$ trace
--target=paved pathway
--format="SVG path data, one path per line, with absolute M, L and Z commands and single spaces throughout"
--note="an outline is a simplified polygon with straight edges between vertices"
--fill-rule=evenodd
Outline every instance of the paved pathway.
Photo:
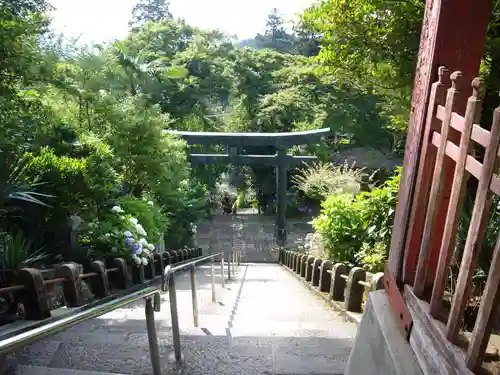
M 242 259 L 246 262 L 275 262 L 279 259 L 275 248 L 274 227 L 275 217 L 259 215 L 255 214 L 255 210 L 248 209 L 246 210 L 240 210 L 238 215 L 216 215 L 213 221 L 206 221 L 198 228 L 197 239 L 198 245 L 204 249 L 205 253 L 209 253 L 221 251 L 227 251 L 232 247 L 242 250 Z M 290 219 L 287 222 L 287 245 L 294 248 L 303 244 L 306 234 L 312 230 L 312 226 L 305 221 Z
M 204 266 L 198 269 L 200 309 L 200 324 L 198 328 L 193 327 L 192 319 L 189 274 L 179 274 L 176 279 L 182 341 L 185 364 L 180 368 L 171 363 L 172 345 L 168 299 L 168 294 L 162 294 L 162 311 L 155 315 L 159 341 L 163 374 L 209 375 L 250 374 L 313 375 L 342 374 L 357 329 L 314 296 L 290 273 L 277 264 L 245 263 L 239 267 L 233 279 L 227 282 L 225 288 L 217 287 L 217 303 L 211 303 L 210 278 L 210 266 Z M 106 373 L 139 375 L 151 373 L 143 303 L 136 303 L 87 322 L 26 348 L 17 355 L 20 365 L 17 374 L 28 375 L 94 375 Z M 253 248 L 246 243 L 246 239 L 257 237 L 244 233 L 246 229 L 238 228 L 235 241 L 231 246 L 246 248 L 250 257 Z M 220 268 L 216 266 L 217 281 L 220 277 Z

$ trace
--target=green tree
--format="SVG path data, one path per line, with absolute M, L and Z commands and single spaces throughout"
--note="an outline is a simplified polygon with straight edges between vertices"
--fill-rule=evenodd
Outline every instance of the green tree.
M 293 52 L 294 36 L 287 33 L 284 25 L 284 21 L 277 8 L 273 8 L 269 14 L 266 22 L 264 35 L 258 34 L 255 38 L 257 45 L 261 48 L 267 48 L 284 53 L 289 53 Z
M 169 10 L 169 2 L 166 0 L 138 0 L 137 4 L 136 4 L 132 10 L 132 20 L 128 23 L 132 27 L 137 27 L 149 21 L 157 22 L 158 21 L 172 19 L 172 15 Z
M 307 9 L 302 16 L 301 21 L 305 28 L 322 35 L 322 49 L 317 59 L 344 82 L 358 87 L 383 98 L 383 106 L 379 109 L 390 121 L 387 125 L 394 136 L 395 148 L 402 150 L 408 119 L 412 85 L 419 45 L 420 30 L 424 12 L 424 3 L 420 0 L 403 1 L 365 0 L 324 0 Z

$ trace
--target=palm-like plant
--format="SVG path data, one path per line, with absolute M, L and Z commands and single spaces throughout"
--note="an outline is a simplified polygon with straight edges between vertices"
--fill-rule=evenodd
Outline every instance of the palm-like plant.
M 0 216 L 11 210 L 16 209 L 16 205 L 11 205 L 12 201 L 21 201 L 48 207 L 50 206 L 41 200 L 44 198 L 51 198 L 51 195 L 39 193 L 34 190 L 44 183 L 40 182 L 30 183 L 25 179 L 26 163 L 21 159 L 13 168 L 10 168 L 4 164 L 0 165 L 0 192 Z
M 25 203 L 37 205 L 45 207 L 51 207 L 41 199 L 53 197 L 50 195 L 36 192 L 35 189 L 43 183 L 38 182 L 30 183 L 26 178 L 25 174 L 27 166 L 24 160 L 19 160 L 14 167 L 9 168 L 7 163 L 0 164 L 0 218 L 4 219 L 13 212 L 20 210 L 20 204 Z M 39 262 L 47 257 L 38 250 L 33 252 L 33 243 L 25 238 L 20 231 L 14 234 L 7 233 L 2 231 L 0 234 L 0 269 L 15 270 L 24 265 L 28 265 Z
M 0 233 L 0 269 L 4 269 L 12 271 L 16 271 L 23 267 L 31 266 L 47 259 L 48 254 L 43 252 L 43 248 L 35 250 L 33 248 L 33 242 L 24 237 L 22 232 L 18 231 L 16 234 L 6 233 Z
M 187 74 L 187 70 L 179 66 L 173 66 L 168 58 L 164 57 L 152 59 L 148 56 L 146 50 L 139 51 L 136 55 L 130 54 L 125 44 L 120 41 L 116 41 L 113 45 L 114 49 L 114 53 L 117 59 L 118 65 L 123 69 L 131 95 L 136 95 L 140 84 L 152 79 L 161 80 L 162 77 L 170 79 L 179 79 L 184 78 Z

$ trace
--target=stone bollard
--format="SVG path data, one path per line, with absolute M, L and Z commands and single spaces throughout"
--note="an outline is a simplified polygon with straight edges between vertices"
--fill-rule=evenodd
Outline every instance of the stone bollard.
M 83 296 L 82 282 L 80 278 L 80 274 L 82 273 L 82 269 L 81 265 L 74 263 L 66 263 L 57 268 L 55 272 L 55 278 L 64 278 L 65 282 L 62 284 L 65 302 L 67 307 L 77 307 L 82 305 L 84 301 Z
M 171 250 L 169 251 L 171 258 L 171 264 L 177 263 L 179 260 L 177 251 L 173 250 Z
M 379 272 L 375 274 L 374 274 L 371 281 L 372 287 L 372 291 L 384 289 L 385 288 L 384 283 L 384 274 L 383 272 Z
M 332 262 L 328 260 L 324 260 L 321 264 L 320 268 L 320 272 L 319 291 L 322 292 L 328 293 L 330 291 L 330 287 L 332 278 L 331 272 L 327 272 L 332 270 L 333 266 Z
M 307 257 L 306 263 L 305 268 L 306 266 L 305 279 L 306 281 L 311 282 L 312 278 L 313 268 L 312 270 L 312 265 L 315 259 L 312 255 Z
M 305 255 L 303 254 L 298 254 L 296 262 L 297 262 L 295 273 L 299 275 L 301 274 L 301 266 L 302 257 Z
M 295 261 L 294 272 L 298 274 L 300 274 L 300 262 L 302 255 L 299 253 L 297 253 Z
M 145 272 L 143 264 L 139 265 L 134 264 L 131 269 L 132 277 L 132 283 L 135 284 L 143 284 L 145 281 Z
M 153 279 L 155 276 L 155 267 L 154 260 L 153 256 L 148 256 L 147 259 L 148 263 L 144 267 L 144 274 L 145 278 L 149 279 Z
M 362 312 L 362 303 L 364 292 L 364 286 L 358 283 L 358 281 L 366 281 L 366 272 L 363 268 L 359 267 L 355 267 L 350 271 L 345 292 L 345 307 L 347 311 L 356 312 Z
M 110 283 L 116 287 L 120 289 L 128 289 L 130 282 L 130 276 L 128 272 L 128 268 L 125 259 L 121 258 L 114 258 L 111 264 L 111 268 L 118 268 L 119 270 L 108 274 L 108 278 Z
M 164 266 L 170 265 L 172 263 L 171 258 L 171 254 L 167 251 L 166 251 L 162 254 Z M 162 272 L 163 274 L 163 269 Z
M 312 286 L 315 287 L 319 286 L 320 280 L 320 268 L 323 261 L 322 259 L 316 258 L 313 263 L 312 266 Z
M 90 278 L 90 290 L 96 297 L 100 298 L 104 298 L 110 294 L 109 283 L 108 279 L 105 264 L 101 261 L 94 261 L 91 265 L 91 272 L 96 273 L 96 275 Z
M 26 320 L 42 320 L 51 317 L 50 306 L 49 308 L 47 292 L 41 272 L 37 269 L 31 268 L 24 268 L 19 271 L 17 282 L 25 288 L 19 292 L 20 299 L 24 305 L 25 317 Z
M 292 268 L 293 262 L 293 252 L 291 251 L 289 251 L 288 256 L 288 267 L 291 271 Z
M 291 270 L 294 271 L 295 271 L 296 263 L 298 254 L 295 252 L 294 251 L 292 255 L 292 259 Z
M 347 275 L 347 268 L 344 264 L 340 263 L 336 263 L 333 267 L 331 277 L 330 298 L 336 301 L 344 301 L 344 294 L 346 286 L 346 280 L 341 277 L 341 275 Z
M 163 254 L 156 253 L 154 256 L 155 274 L 157 275 L 161 275 L 163 274 L 164 266 L 165 268 Z
M 305 254 L 301 256 L 300 261 L 300 276 L 303 278 L 305 278 L 306 272 L 306 267 L 308 255 Z

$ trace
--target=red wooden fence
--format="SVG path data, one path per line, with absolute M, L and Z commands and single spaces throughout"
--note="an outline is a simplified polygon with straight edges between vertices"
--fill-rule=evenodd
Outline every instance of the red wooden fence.
M 480 126 L 481 102 L 479 95 L 483 80 L 476 78 L 472 83 L 472 94 L 468 99 L 465 117 L 455 112 L 461 95 L 471 92 L 467 85 L 461 81 L 462 74 L 456 71 L 450 75 L 443 66 L 439 70 L 439 80 L 432 85 L 426 122 L 424 143 L 422 149 L 414 201 L 425 214 L 424 225 L 413 226 L 410 218 L 409 234 L 418 232 L 419 243 L 409 243 L 409 248 L 419 248 L 418 259 L 405 259 L 406 283 L 404 295 L 414 321 L 410 342 L 426 374 L 471 374 L 480 368 L 492 330 L 493 321 L 500 301 L 500 236 L 495 247 L 487 280 L 471 339 L 465 345 L 457 345 L 465 338 L 459 333 L 472 288 L 472 278 L 476 268 L 479 253 L 491 213 L 493 195 L 500 195 L 500 177 L 496 172 L 500 138 L 500 107 L 495 110 L 492 126 Z M 478 184 L 473 210 L 455 289 L 449 314 L 443 312 L 443 299 L 449 275 L 468 178 L 478 179 Z M 440 207 L 439 203 L 446 181 L 445 170 L 449 167 L 449 163 L 453 164 L 454 174 L 451 196 L 446 207 Z M 477 158 L 474 151 L 478 146 L 483 147 L 485 152 L 482 161 Z M 446 216 L 444 228 L 435 225 L 442 214 Z

